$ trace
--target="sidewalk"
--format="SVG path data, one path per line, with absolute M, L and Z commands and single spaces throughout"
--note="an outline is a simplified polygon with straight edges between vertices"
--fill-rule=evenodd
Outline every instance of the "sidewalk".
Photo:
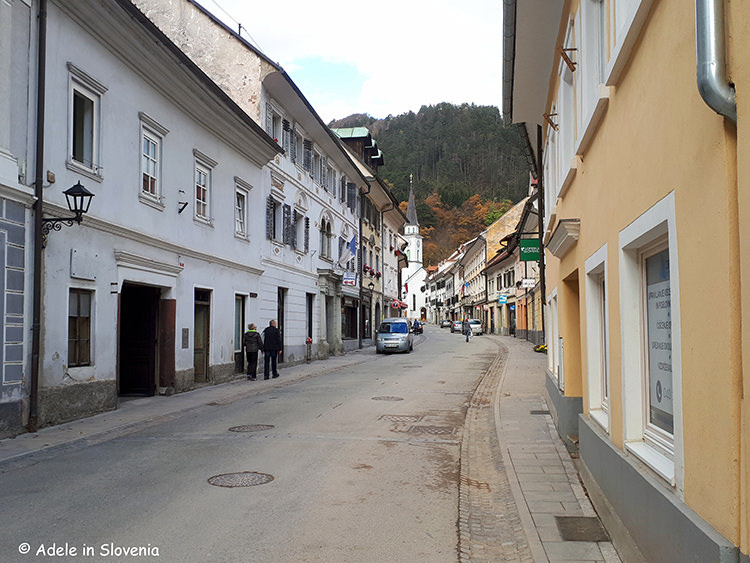
M 374 359 L 374 348 L 357 349 L 343 356 L 333 356 L 328 359 L 287 367 L 280 365 L 281 378 L 250 382 L 243 376 L 230 382 L 205 387 L 188 392 L 172 395 L 121 399 L 118 409 L 67 423 L 42 429 L 35 433 L 22 434 L 14 438 L 0 440 L 0 467 L 20 461 L 30 455 L 36 460 L 66 450 L 94 444 L 181 416 L 185 413 L 208 404 L 220 405 L 227 404 L 270 389 L 283 387 L 320 374 L 333 372 Z
M 544 378 L 547 356 L 534 352 L 531 343 L 513 337 L 484 336 L 495 341 L 500 352 L 475 392 L 468 410 L 462 443 L 459 512 L 460 562 L 499 561 L 541 562 L 584 561 L 616 563 L 620 560 L 580 483 L 576 469 L 563 443 L 557 435 L 544 398 Z

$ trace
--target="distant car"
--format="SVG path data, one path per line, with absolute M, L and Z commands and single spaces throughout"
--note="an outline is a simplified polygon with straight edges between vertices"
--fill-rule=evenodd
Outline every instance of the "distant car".
M 462 333 L 463 331 L 463 321 L 459 320 L 454 320 L 451 325 L 451 333 L 456 333 L 454 332 Z
M 413 351 L 413 341 L 414 337 L 411 331 L 410 321 L 405 318 L 386 318 L 381 323 L 376 333 L 376 353 L 402 352 L 407 353 Z
M 483 329 L 481 321 L 477 319 L 469 319 L 469 322 L 471 329 L 473 335 L 482 335 L 483 333 Z
M 423 326 L 421 321 L 419 320 L 415 320 L 412 326 L 414 335 L 415 334 L 422 334 L 423 332 Z
M 449 319 L 443 319 L 440 323 L 440 327 L 443 328 L 450 328 L 452 324 L 451 320 Z

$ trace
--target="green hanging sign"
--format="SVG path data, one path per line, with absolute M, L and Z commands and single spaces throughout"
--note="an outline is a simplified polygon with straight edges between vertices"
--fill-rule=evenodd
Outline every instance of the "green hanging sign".
M 520 261 L 539 261 L 540 256 L 539 243 L 539 239 L 520 239 Z

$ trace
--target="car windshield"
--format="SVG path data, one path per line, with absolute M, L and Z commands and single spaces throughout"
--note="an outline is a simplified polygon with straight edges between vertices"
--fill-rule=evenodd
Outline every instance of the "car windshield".
M 474 325 L 480 325 L 481 323 L 480 321 L 476 320 L 471 320 L 470 319 L 469 324 Z
M 400 322 L 396 323 L 383 323 L 380 325 L 379 332 L 382 333 L 408 333 L 408 329 L 405 322 Z

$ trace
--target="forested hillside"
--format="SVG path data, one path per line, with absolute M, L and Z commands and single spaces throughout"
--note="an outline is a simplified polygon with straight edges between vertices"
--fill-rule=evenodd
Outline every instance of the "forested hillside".
M 356 114 L 330 123 L 331 127 L 367 126 L 384 154 L 385 164 L 378 171 L 380 176 L 391 185 L 397 198 L 404 202 L 408 199 L 409 175 L 414 174 L 414 187 L 421 234 L 425 236 L 424 264 L 435 264 L 452 252 L 458 244 L 475 236 L 487 225 L 526 195 L 528 184 L 528 170 L 521 140 L 515 129 L 503 127 L 499 109 L 492 106 L 456 105 L 442 103 L 435 106 L 424 106 L 418 111 L 378 120 L 365 114 Z

